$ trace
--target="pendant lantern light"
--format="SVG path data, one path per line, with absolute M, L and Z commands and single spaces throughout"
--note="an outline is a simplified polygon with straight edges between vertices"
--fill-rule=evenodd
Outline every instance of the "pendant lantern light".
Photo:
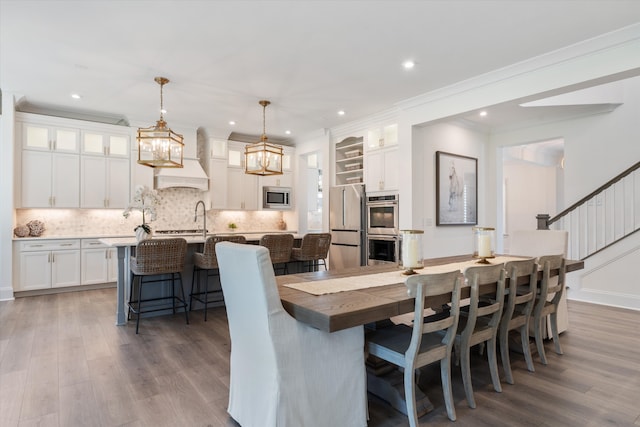
M 282 146 L 272 144 L 267 142 L 265 122 L 266 107 L 271 103 L 265 99 L 258 102 L 263 108 L 263 130 L 260 141 L 245 147 L 245 173 L 259 175 L 263 176 L 268 175 L 282 175 L 282 166 L 283 150 Z
M 168 78 L 160 77 L 155 77 L 155 81 L 160 85 L 160 118 L 155 125 L 148 128 L 139 128 L 137 132 L 138 156 L 138 163 L 147 166 L 155 168 L 183 168 L 183 136 L 172 131 L 164 120 L 163 116 L 164 112 L 163 103 L 163 86 L 169 82 Z

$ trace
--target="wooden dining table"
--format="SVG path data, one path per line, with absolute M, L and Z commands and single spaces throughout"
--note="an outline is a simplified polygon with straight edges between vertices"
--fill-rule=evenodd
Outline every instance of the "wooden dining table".
M 396 265 L 377 265 L 338 270 L 333 270 L 277 276 L 281 301 L 285 310 L 296 319 L 323 331 L 332 332 L 356 326 L 370 324 L 414 311 L 414 298 L 408 296 L 406 287 L 403 281 L 389 285 L 320 295 L 316 295 L 284 286 L 288 284 L 340 278 L 346 278 L 377 273 L 382 273 L 400 270 Z M 425 267 L 444 265 L 474 260 L 470 254 L 429 259 L 424 260 Z M 566 272 L 576 271 L 584 268 L 584 261 L 566 260 Z M 463 286 L 461 298 L 469 298 L 469 286 Z M 431 306 L 439 306 L 439 301 L 430 301 Z M 420 273 L 428 270 L 416 270 Z M 538 271 L 541 280 L 542 271 Z M 557 271 L 551 273 L 558 275 Z
M 353 327 L 365 325 L 372 327 L 389 322 L 389 318 L 414 312 L 414 298 L 409 296 L 402 275 L 398 275 L 398 283 L 318 295 L 288 287 L 287 285 L 341 278 L 348 279 L 371 274 L 401 271 L 396 265 L 377 265 L 338 270 L 321 271 L 280 276 L 276 277 L 281 300 L 285 310 L 296 319 L 326 332 L 333 332 Z M 379 362 L 368 360 L 368 391 L 380 397 L 397 410 L 406 414 L 406 406 L 402 384 L 402 375 L 398 370 L 388 371 L 382 376 L 375 371 L 384 371 L 373 367 Z M 445 267 L 449 264 L 454 265 L 474 260 L 471 255 L 463 255 L 429 259 L 424 261 L 425 270 L 418 270 L 418 273 L 429 273 L 428 267 Z M 433 405 L 427 396 L 417 388 L 415 397 L 418 416 L 422 416 L 433 409 Z M 576 271 L 584 268 L 584 261 L 566 260 L 566 272 Z M 447 302 L 436 297 L 428 301 L 428 306 L 436 308 Z M 467 284 L 461 288 L 461 299 L 469 298 L 470 288 Z M 543 277 L 541 269 L 538 273 L 538 281 Z M 557 270 L 551 272 L 551 276 L 560 274 Z M 498 259 L 489 261 L 496 263 Z M 520 257 L 524 259 L 531 257 Z

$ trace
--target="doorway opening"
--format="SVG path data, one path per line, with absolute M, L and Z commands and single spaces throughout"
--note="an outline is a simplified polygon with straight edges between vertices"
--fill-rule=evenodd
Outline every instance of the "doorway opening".
M 507 147 L 503 147 L 502 152 L 503 185 L 502 192 L 503 197 L 502 208 L 503 250 L 509 254 L 509 233 L 518 230 L 535 230 L 537 226 L 536 215 L 546 213 L 553 215 L 564 208 L 564 141 L 561 137 L 549 140 Z

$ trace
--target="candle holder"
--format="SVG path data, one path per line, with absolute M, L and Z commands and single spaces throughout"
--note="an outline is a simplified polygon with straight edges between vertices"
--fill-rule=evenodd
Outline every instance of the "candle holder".
M 479 258 L 478 264 L 492 264 L 486 259 L 495 258 L 494 248 L 495 234 L 495 229 L 490 227 L 474 227 L 472 228 L 474 235 L 474 249 L 473 258 Z
M 407 275 L 418 274 L 413 270 L 423 268 L 422 243 L 423 230 L 400 230 L 402 242 L 401 247 L 401 267 L 404 269 L 403 274 Z

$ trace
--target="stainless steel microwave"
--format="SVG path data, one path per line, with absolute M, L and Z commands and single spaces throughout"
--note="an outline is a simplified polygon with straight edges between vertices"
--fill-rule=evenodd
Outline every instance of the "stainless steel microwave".
M 292 205 L 292 187 L 281 187 L 263 186 L 263 209 L 284 210 L 291 209 Z

